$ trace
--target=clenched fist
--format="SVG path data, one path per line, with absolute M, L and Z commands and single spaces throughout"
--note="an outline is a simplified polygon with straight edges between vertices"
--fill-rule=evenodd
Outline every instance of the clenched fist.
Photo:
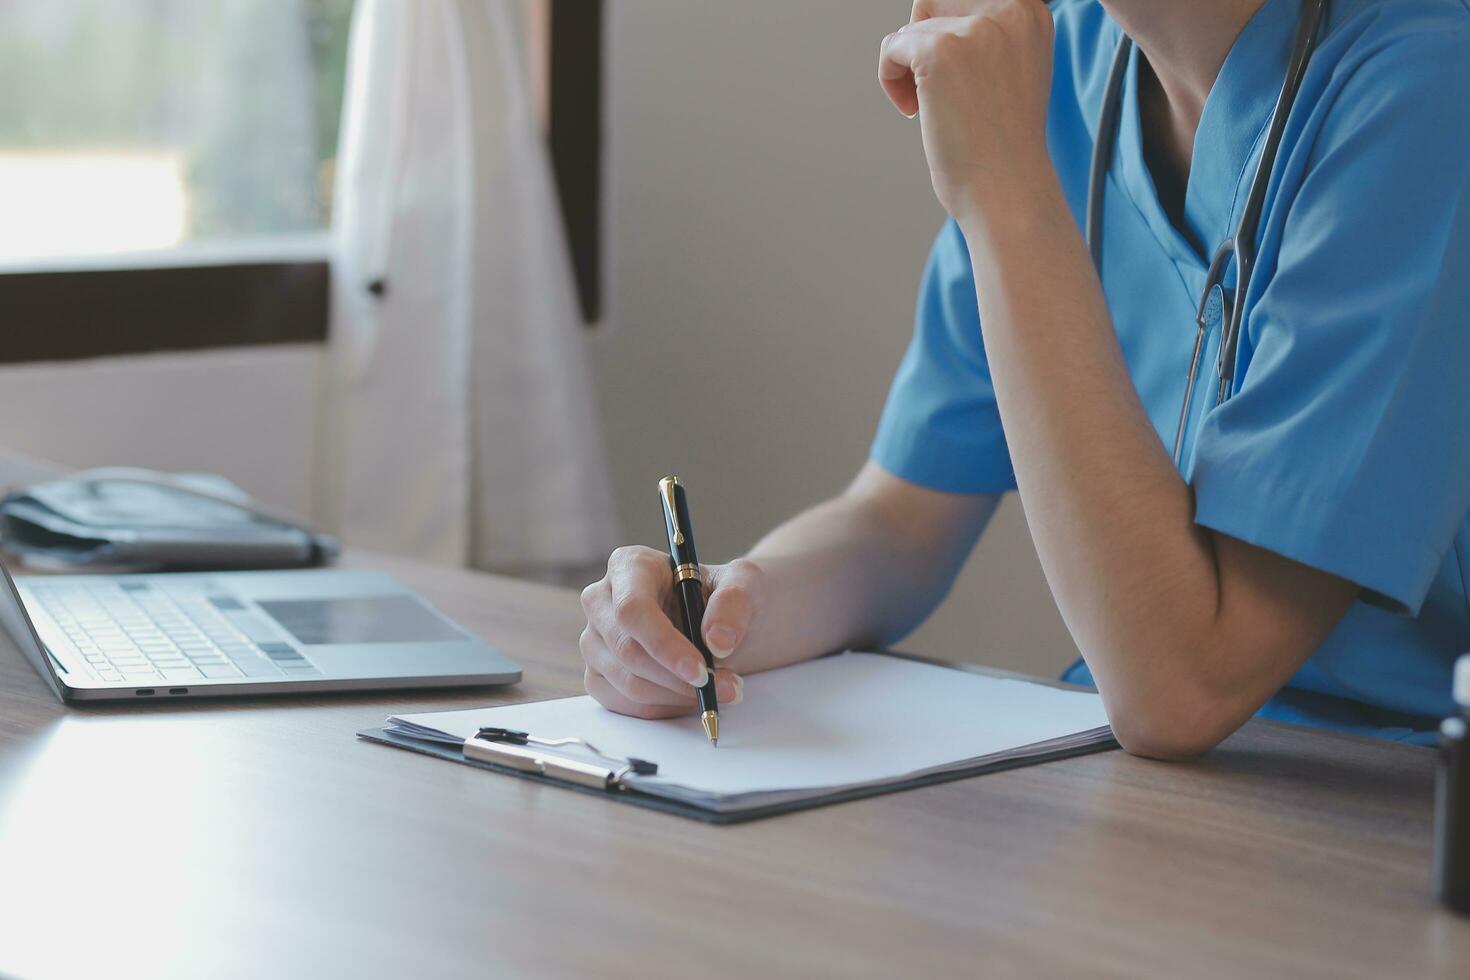
M 882 40 L 878 75 L 884 91 L 900 112 L 911 117 L 917 114 L 935 193 L 943 206 L 959 220 L 981 217 L 989 194 L 1003 197 L 1049 163 L 1045 135 L 1053 56 L 1053 20 L 1043 0 L 917 0 L 910 23 Z

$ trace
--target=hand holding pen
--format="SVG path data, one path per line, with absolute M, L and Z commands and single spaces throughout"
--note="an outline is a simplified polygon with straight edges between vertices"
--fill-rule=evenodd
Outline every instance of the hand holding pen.
M 605 577 L 583 590 L 582 601 L 588 622 L 578 642 L 586 665 L 584 680 L 588 693 L 610 710 L 641 718 L 671 718 L 699 711 L 695 688 L 705 686 L 708 671 L 701 653 L 674 624 L 682 614 L 676 601 L 669 554 L 645 546 L 621 547 L 610 556 Z M 719 705 L 727 706 L 741 701 L 743 681 L 728 665 L 741 663 L 740 653 L 765 594 L 764 574 L 754 562 L 740 558 L 727 564 L 701 565 L 706 605 L 701 634 L 714 659 L 716 695 Z

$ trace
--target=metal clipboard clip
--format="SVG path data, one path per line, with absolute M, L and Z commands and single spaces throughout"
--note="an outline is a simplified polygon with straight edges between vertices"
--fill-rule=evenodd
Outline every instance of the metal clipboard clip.
M 626 758 L 603 752 L 585 740 L 577 738 L 546 739 L 517 730 L 485 726 L 462 744 L 465 758 L 509 767 L 521 771 L 543 775 L 549 778 L 608 791 L 624 789 L 627 775 L 657 775 L 658 764 L 632 757 Z M 614 765 L 609 766 L 547 753 L 534 746 L 556 747 L 576 745 Z

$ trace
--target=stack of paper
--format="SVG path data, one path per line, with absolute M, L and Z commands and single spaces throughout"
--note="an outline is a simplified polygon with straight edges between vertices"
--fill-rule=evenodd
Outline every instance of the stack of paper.
M 845 653 L 746 678 L 744 702 L 722 708 L 719 747 L 710 747 L 696 717 L 650 722 L 610 713 L 587 696 L 464 711 L 412 714 L 388 719 L 388 731 L 413 738 L 461 743 L 484 726 L 512 728 L 545 738 L 579 737 L 611 755 L 642 758 L 659 764 L 658 775 L 626 778 L 631 789 L 722 813 L 795 802 L 859 788 L 905 783 L 936 773 L 974 771 L 1110 743 L 1111 733 L 1098 695 L 972 673 L 879 654 Z M 555 749 L 556 754 L 599 761 L 574 749 Z

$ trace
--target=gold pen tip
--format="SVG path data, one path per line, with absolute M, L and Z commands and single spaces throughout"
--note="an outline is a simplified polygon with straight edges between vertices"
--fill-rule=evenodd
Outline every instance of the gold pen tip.
M 701 719 L 704 729 L 712 745 L 717 746 L 719 733 L 719 720 L 718 715 L 714 710 L 709 710 L 702 713 Z

